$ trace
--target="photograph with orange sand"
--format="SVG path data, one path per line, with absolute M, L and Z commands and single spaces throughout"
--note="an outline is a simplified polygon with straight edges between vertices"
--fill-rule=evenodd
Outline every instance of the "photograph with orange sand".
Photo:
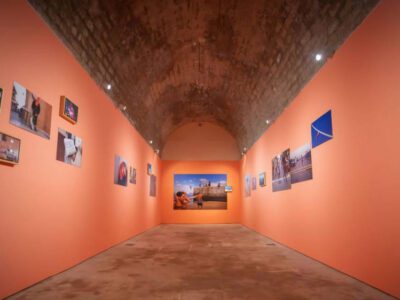
M 227 209 L 227 194 L 224 187 L 227 185 L 227 174 L 174 174 L 174 209 L 187 210 L 198 210 L 196 209 L 212 210 Z

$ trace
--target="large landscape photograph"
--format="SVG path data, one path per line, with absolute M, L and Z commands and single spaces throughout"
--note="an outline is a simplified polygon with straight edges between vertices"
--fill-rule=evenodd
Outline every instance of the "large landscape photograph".
M 227 183 L 227 174 L 174 174 L 174 209 L 187 210 L 206 209 L 211 210 L 216 209 L 227 209 L 227 194 L 225 191 L 225 187 Z

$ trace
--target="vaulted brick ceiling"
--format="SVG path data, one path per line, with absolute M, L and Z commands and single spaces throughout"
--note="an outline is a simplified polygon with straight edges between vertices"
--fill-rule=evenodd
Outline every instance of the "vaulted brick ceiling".
M 267 128 L 266 119 L 275 120 L 286 106 L 375 6 L 379 0 L 171 0 L 64 0 L 60 1 L 38 0 L 28 0 L 68 47 L 96 82 L 104 89 L 146 140 L 154 140 L 153 147 L 161 149 L 172 131 L 186 123 L 196 121 L 209 121 L 220 125 L 230 132 L 236 139 L 240 149 L 251 146 Z M 325 59 L 318 63 L 313 59 L 317 52 L 323 53 Z M 112 91 L 107 91 L 105 87 L 108 83 L 112 83 Z

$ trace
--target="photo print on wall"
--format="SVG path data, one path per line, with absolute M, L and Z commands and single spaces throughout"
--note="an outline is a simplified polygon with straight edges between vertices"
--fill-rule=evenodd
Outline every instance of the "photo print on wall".
M 14 82 L 12 95 L 10 119 L 10 123 L 16 126 L 31 132 L 44 138 L 50 139 L 51 122 L 52 106 L 39 97 L 16 82 Z
M 78 110 L 79 110 L 78 106 L 74 104 L 71 100 L 64 96 L 61 96 L 60 103 L 60 116 L 69 122 L 73 124 L 76 124 L 78 119 Z
M 330 109 L 329 111 L 324 114 L 311 124 L 312 147 L 313 148 L 314 148 L 327 141 L 333 138 L 332 118 L 332 114 Z
M 83 151 L 82 148 L 83 144 L 82 139 L 64 130 L 59 128 L 58 131 L 57 152 L 56 157 L 57 160 L 74 166 L 81 167 L 82 155 Z
M 20 148 L 21 143 L 20 139 L 11 136 L 0 132 L 0 162 L 3 162 L 9 164 L 19 164 Z
M 306 144 L 301 147 L 290 153 L 290 164 L 291 182 L 292 184 L 313 179 L 312 169 L 311 146 L 310 144 Z
M 266 186 L 266 182 L 265 177 L 266 179 L 266 174 L 267 173 L 263 172 L 259 174 L 259 186 L 261 187 Z
M 226 193 L 231 192 L 232 192 L 232 186 L 225 186 L 225 191 Z
M 130 165 L 129 174 L 129 182 L 132 184 L 136 184 L 136 169 L 131 166 Z
M 0 90 L 0 113 L 1 111 L 2 97 L 3 93 L 3 89 L 1 87 Z
M 256 190 L 257 188 L 257 178 L 256 177 L 252 177 L 252 190 Z
M 152 197 L 156 197 L 156 176 L 154 175 L 150 175 L 150 191 L 149 195 Z
M 246 175 L 245 178 L 245 197 L 250 197 L 251 195 L 251 177 L 250 175 Z
M 227 193 L 224 191 L 227 183 L 227 174 L 174 174 L 174 209 L 181 210 L 195 210 L 199 209 L 212 210 L 218 210 L 227 209 Z
M 126 160 L 121 157 L 117 155 L 115 156 L 114 165 L 114 183 L 118 185 L 127 186 L 128 178 L 128 170 L 127 168 L 128 164 Z
M 286 190 L 291 188 L 290 163 L 290 149 L 287 149 L 272 159 L 272 188 L 273 192 L 277 191 Z

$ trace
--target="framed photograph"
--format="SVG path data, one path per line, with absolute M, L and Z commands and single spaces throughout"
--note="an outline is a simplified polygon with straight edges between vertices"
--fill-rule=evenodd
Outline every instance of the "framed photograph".
M 3 93 L 3 89 L 1 87 L 0 90 L 0 113 L 1 111 L 2 97 Z
M 311 144 L 306 144 L 301 147 L 290 153 L 291 181 L 292 184 L 312 179 L 313 177 L 312 169 L 311 148 Z
M 16 82 L 14 82 L 12 96 L 11 104 L 10 123 L 14 125 L 44 138 L 50 139 L 52 106 L 45 101 L 44 100 Z
M 115 156 L 114 165 L 114 183 L 118 185 L 127 186 L 128 178 L 128 164 L 126 160 L 121 157 L 117 155 Z
M 64 130 L 59 128 L 58 131 L 57 152 L 56 157 L 57 160 L 74 166 L 80 167 L 82 159 L 82 148 L 83 144 L 82 139 Z
M 290 149 L 287 149 L 272 159 L 272 188 L 273 192 L 291 189 L 290 156 Z
M 332 113 L 330 109 L 329 111 L 324 114 L 311 124 L 312 147 L 313 149 L 321 144 L 326 142 L 333 138 L 332 116 Z
M 18 164 L 19 162 L 20 148 L 21 143 L 20 139 L 16 138 L 0 132 L 0 162 L 4 162 L 10 164 Z
M 261 187 L 266 186 L 266 179 L 265 181 L 266 176 L 266 172 L 263 172 L 259 174 L 259 186 Z
M 151 175 L 150 178 L 150 191 L 149 195 L 152 197 L 156 197 L 156 177 L 155 175 Z
M 147 174 L 150 175 L 152 174 L 152 166 L 149 162 L 147 165 Z
M 136 169 L 131 166 L 130 165 L 129 174 L 129 182 L 132 184 L 136 184 Z
M 78 120 L 78 110 L 79 110 L 78 106 L 65 96 L 61 96 L 60 105 L 60 116 L 69 122 L 73 124 L 76 124 Z
M 174 185 L 173 206 L 175 210 L 227 210 L 227 194 L 225 191 L 227 180 L 227 174 L 174 174 Z
M 226 193 L 231 192 L 232 192 L 232 186 L 225 186 L 225 191 Z

